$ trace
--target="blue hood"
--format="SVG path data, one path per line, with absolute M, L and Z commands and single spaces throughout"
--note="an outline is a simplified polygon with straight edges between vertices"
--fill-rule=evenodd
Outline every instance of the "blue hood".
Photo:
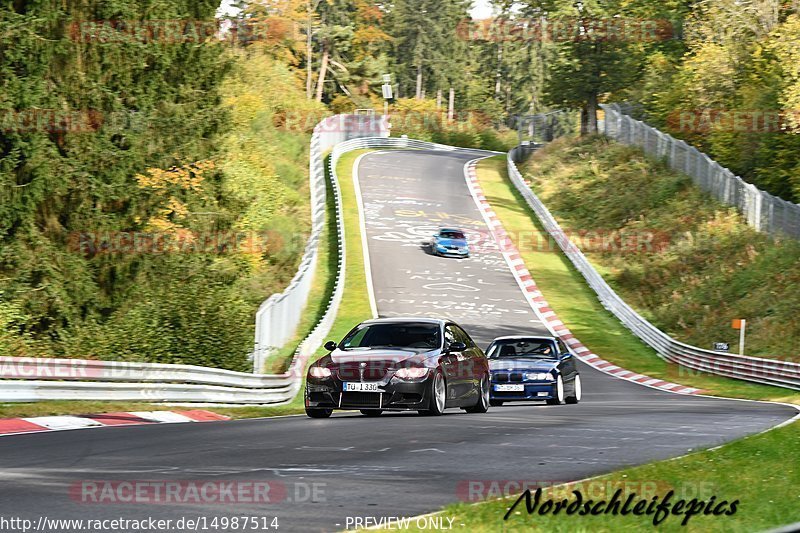
M 443 246 L 456 246 L 463 247 L 467 245 L 466 240 L 462 239 L 449 239 L 441 238 L 437 237 L 437 243 Z

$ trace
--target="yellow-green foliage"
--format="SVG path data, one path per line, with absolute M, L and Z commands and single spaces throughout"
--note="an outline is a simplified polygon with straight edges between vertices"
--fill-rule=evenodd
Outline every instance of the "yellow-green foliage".
M 507 151 L 517 143 L 516 133 L 505 128 L 495 129 L 490 117 L 479 111 L 460 111 L 455 113 L 453 122 L 447 119 L 446 101 L 443 109 L 437 110 L 435 100 L 403 98 L 397 100 L 390 110 L 393 136 L 407 135 L 412 138 L 462 147 L 501 151 Z
M 324 106 L 308 100 L 298 87 L 296 76 L 283 64 L 268 56 L 253 52 L 248 56 L 246 52 L 237 52 L 239 59 L 234 74 L 223 87 L 223 104 L 230 107 L 234 131 L 224 140 L 223 170 L 226 176 L 225 186 L 226 192 L 247 206 L 236 224 L 240 229 L 291 229 L 308 232 L 309 226 L 307 164 L 308 136 L 306 131 L 298 131 L 300 125 L 311 124 L 326 114 Z M 303 119 L 278 121 L 288 116 Z M 284 129 L 279 129 L 280 124 L 285 124 Z

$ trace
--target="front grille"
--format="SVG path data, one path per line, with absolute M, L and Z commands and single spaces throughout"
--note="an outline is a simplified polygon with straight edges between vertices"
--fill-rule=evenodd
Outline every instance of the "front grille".
M 523 381 L 523 374 L 521 373 L 511 373 L 510 376 L 510 381 L 515 382 L 519 382 Z
M 362 408 L 367 407 L 379 408 L 381 404 L 381 393 L 349 392 L 342 392 L 341 407 L 345 408 L 352 407 Z
M 363 381 L 371 382 L 383 380 L 389 368 L 389 363 L 385 362 L 368 363 L 363 369 Z M 344 363 L 340 364 L 337 372 L 338 376 L 341 381 L 348 381 L 355 382 L 362 381 L 362 377 L 360 363 Z
M 505 373 L 496 373 L 498 374 L 494 374 L 494 381 L 497 382 L 507 382 L 509 379 L 509 374 Z
M 526 397 L 526 391 L 492 391 L 492 397 L 497 398 L 513 398 Z

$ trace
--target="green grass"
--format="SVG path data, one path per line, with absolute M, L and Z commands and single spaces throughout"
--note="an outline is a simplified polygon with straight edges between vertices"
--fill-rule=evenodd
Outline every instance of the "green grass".
M 355 161 L 359 156 L 373 150 L 357 150 L 343 155 L 338 162 L 337 169 L 341 191 L 346 240 L 346 274 L 345 295 L 339 309 L 336 321 L 329 335 L 330 339 L 338 341 L 353 327 L 362 321 L 372 318 L 368 294 L 359 216 L 354 185 L 352 177 L 352 168 Z M 325 352 L 320 351 L 320 356 Z
M 539 288 L 553 309 L 581 342 L 599 356 L 624 368 L 654 377 L 699 388 L 716 395 L 753 399 L 779 400 L 800 404 L 800 394 L 780 388 L 767 386 L 700 373 L 666 362 L 622 325 L 613 315 L 604 308 L 582 276 L 556 246 L 531 246 L 531 243 L 545 243 L 550 242 L 533 213 L 508 179 L 505 167 L 505 155 L 481 161 L 478 168 L 478 176 L 486 197 L 514 241 Z
M 715 502 L 739 500 L 736 513 L 730 516 L 692 516 L 686 527 L 680 526 L 684 516 L 669 516 L 658 526 L 658 531 L 737 532 L 759 531 L 800 521 L 800 471 L 794 458 L 800 442 L 800 422 L 788 426 L 739 440 L 718 449 L 704 451 L 680 458 L 627 469 L 564 488 L 553 487 L 543 490 L 541 504 L 550 499 L 575 501 L 571 490 L 580 490 L 585 498 L 608 501 L 617 489 L 623 489 L 622 502 L 631 493 L 648 500 L 657 494 L 662 500 L 670 490 L 674 490 L 673 503 L 680 499 L 688 501 L 694 498 L 707 502 L 716 495 Z M 507 521 L 503 517 L 518 497 L 513 497 L 476 504 L 462 503 L 448 506 L 441 512 L 441 516 L 453 519 L 454 530 L 486 532 L 505 531 L 591 532 L 600 531 L 653 531 L 653 516 L 618 515 L 578 516 L 528 514 L 524 501 L 514 508 Z

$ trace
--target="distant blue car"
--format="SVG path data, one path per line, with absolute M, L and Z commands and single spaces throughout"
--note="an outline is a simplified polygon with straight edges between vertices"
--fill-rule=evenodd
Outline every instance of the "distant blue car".
M 464 232 L 458 229 L 442 228 L 431 238 L 430 247 L 432 255 L 466 258 L 470 256 L 470 250 Z
M 491 378 L 490 403 L 494 406 L 501 406 L 504 402 L 519 401 L 543 400 L 552 405 L 558 405 L 563 403 L 574 404 L 580 401 L 582 394 L 581 380 L 573 356 L 562 341 L 558 338 L 543 336 L 509 336 L 496 338 L 485 351 L 489 361 Z

